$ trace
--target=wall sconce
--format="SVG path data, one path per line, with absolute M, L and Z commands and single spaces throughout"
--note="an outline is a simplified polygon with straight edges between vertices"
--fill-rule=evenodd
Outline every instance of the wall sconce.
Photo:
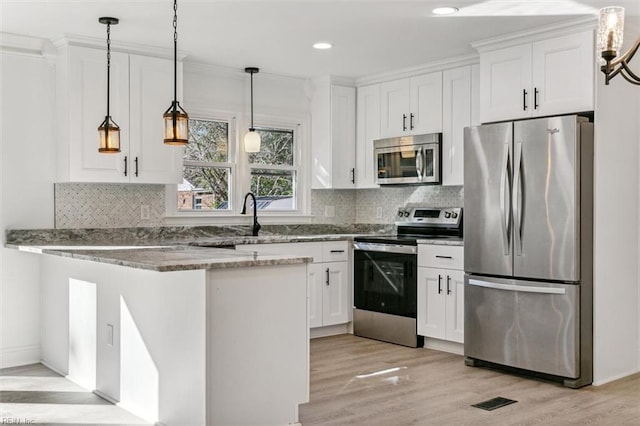
M 186 145 L 188 142 L 188 122 L 189 120 L 187 112 L 182 108 L 177 100 L 177 0 L 174 0 L 174 15 L 173 19 L 174 35 L 174 97 L 170 107 L 163 113 L 164 127 L 164 143 L 170 145 Z
M 245 72 L 251 74 L 251 125 L 248 132 L 245 134 L 244 139 L 245 152 L 260 152 L 261 139 L 260 134 L 255 131 L 253 117 L 253 74 L 258 73 L 260 68 L 252 67 L 245 68 Z
M 631 71 L 628 64 L 640 47 L 640 36 L 629 50 L 618 57 L 618 53 L 621 48 L 623 41 L 624 19 L 624 8 L 620 7 L 608 7 L 600 9 L 600 14 L 598 32 L 598 51 L 601 52 L 601 70 L 605 75 L 605 85 L 608 85 L 610 80 L 618 74 L 622 75 L 624 79 L 633 84 L 640 85 L 640 76 Z
M 107 25 L 107 109 L 105 118 L 98 128 L 99 136 L 99 153 L 120 153 L 120 128 L 113 120 L 110 115 L 110 62 L 111 58 L 110 51 L 110 29 L 111 25 L 116 25 L 120 22 L 117 18 L 107 17 L 100 17 L 98 22 Z

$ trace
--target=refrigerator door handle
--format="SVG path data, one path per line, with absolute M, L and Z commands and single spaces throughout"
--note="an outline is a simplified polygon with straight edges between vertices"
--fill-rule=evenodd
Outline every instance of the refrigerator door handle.
M 503 241 L 503 251 L 504 255 L 510 255 L 509 238 L 509 233 L 508 235 L 510 217 L 507 213 L 508 206 L 512 203 L 509 201 L 505 207 L 505 201 L 508 184 L 509 147 L 509 144 L 504 143 L 501 178 L 500 199 L 501 225 Z
M 515 146 L 514 177 L 512 193 L 512 206 L 514 222 L 514 242 L 516 250 L 516 255 L 521 256 L 522 254 L 522 242 L 521 238 L 522 218 L 522 200 L 524 197 L 524 188 L 522 188 L 521 172 L 522 152 L 522 142 L 518 142 Z
M 416 165 L 416 170 L 418 179 L 421 181 L 423 180 L 423 167 L 424 169 L 423 162 L 423 149 L 421 146 L 416 153 L 415 159 Z
M 468 284 L 474 286 L 494 289 L 512 291 L 525 292 L 529 293 L 552 294 L 558 294 L 562 295 L 566 294 L 566 288 L 542 287 L 529 286 L 515 285 L 510 285 L 492 282 L 483 281 L 474 279 L 469 279 Z

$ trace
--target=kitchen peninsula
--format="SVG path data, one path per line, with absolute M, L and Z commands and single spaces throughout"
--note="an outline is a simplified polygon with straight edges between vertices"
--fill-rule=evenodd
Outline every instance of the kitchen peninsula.
M 309 359 L 306 280 L 308 257 L 264 254 L 210 247 L 170 246 L 135 247 L 100 247 L 90 244 L 57 246 L 50 240 L 45 247 L 32 244 L 8 243 L 8 247 L 41 254 L 41 287 L 42 291 L 41 346 L 43 363 L 74 381 L 148 421 L 166 425 L 221 424 L 289 424 L 298 422 L 298 405 L 309 400 Z

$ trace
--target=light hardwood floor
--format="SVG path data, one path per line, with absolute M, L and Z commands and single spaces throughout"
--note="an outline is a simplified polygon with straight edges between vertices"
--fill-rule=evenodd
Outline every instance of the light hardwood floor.
M 640 374 L 602 386 L 571 390 L 557 384 L 515 376 L 487 369 L 466 367 L 461 356 L 425 349 L 413 349 L 348 335 L 343 335 L 311 340 L 311 402 L 300 407 L 300 420 L 304 426 L 321 425 L 405 426 L 412 425 L 640 425 Z M 39 425 L 105 425 L 116 426 L 149 424 L 72 383 L 41 365 L 36 365 L 0 370 L 0 424 L 5 419 L 35 420 Z M 486 411 L 469 406 L 497 396 L 515 399 L 517 403 L 492 411 Z
M 610 425 L 640 425 L 640 374 L 598 387 L 589 386 L 578 390 L 567 389 L 558 384 L 506 374 L 483 368 L 466 367 L 462 356 L 421 348 L 417 350 L 348 335 L 311 340 L 311 387 L 310 402 L 300 407 L 300 420 L 304 426 L 319 425 L 365 425 L 369 426 L 442 425 L 566 425 L 575 424 Z M 470 406 L 498 396 L 515 399 L 516 403 L 490 412 Z

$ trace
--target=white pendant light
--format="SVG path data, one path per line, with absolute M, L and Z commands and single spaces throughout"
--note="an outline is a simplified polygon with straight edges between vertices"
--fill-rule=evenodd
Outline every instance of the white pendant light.
M 117 18 L 107 17 L 102 17 L 98 19 L 100 23 L 107 25 L 107 109 L 105 118 L 98 128 L 99 136 L 99 152 L 107 154 L 120 152 L 120 128 L 110 116 L 110 61 L 111 57 L 110 52 L 110 29 L 111 25 L 116 25 L 120 22 Z
M 174 98 L 170 106 L 165 112 L 163 116 L 164 126 L 164 143 L 170 145 L 177 145 L 179 146 L 188 144 L 188 125 L 189 117 L 185 110 L 182 108 L 177 100 L 177 0 L 174 0 L 174 15 L 173 19 L 174 35 Z
M 251 74 L 251 126 L 246 134 L 245 133 L 244 140 L 245 152 L 260 152 L 261 139 L 260 134 L 255 131 L 253 117 L 253 74 L 258 73 L 260 68 L 252 67 L 245 68 L 245 72 Z

